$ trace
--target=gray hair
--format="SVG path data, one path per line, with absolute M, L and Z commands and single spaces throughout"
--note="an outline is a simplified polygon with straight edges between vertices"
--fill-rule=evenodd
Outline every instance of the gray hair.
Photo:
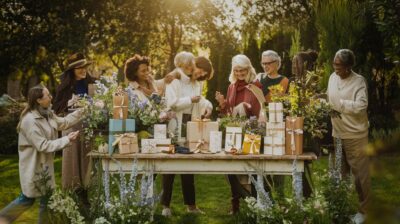
M 354 52 L 348 49 L 341 49 L 337 51 L 335 55 L 335 58 L 337 58 L 341 61 L 344 66 L 348 67 L 352 67 L 355 63 L 355 57 Z
M 184 51 L 177 53 L 174 59 L 174 63 L 175 67 L 180 68 L 184 68 L 182 67 L 193 65 L 194 63 L 195 57 L 192 53 Z
M 250 59 L 245 55 L 241 54 L 237 55 L 232 58 L 232 65 L 231 72 L 229 77 L 229 81 L 232 83 L 234 83 L 238 80 L 237 79 L 234 74 L 234 69 L 235 67 L 239 67 L 248 69 L 248 73 L 246 79 L 244 80 L 248 83 L 252 82 L 255 78 L 256 77 L 256 73 L 254 68 L 251 63 Z
M 269 57 L 278 62 L 278 70 L 280 69 L 281 65 L 281 58 L 278 54 L 278 53 L 272 50 L 267 50 L 262 53 L 262 57 Z

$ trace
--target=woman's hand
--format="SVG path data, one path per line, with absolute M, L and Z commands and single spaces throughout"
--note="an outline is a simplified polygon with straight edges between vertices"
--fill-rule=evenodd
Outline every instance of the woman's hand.
M 76 140 L 78 135 L 79 135 L 79 129 L 78 131 L 72 132 L 71 132 L 67 135 L 69 140 L 72 141 Z
M 200 101 L 201 97 L 199 96 L 195 96 L 191 97 L 192 104 L 193 103 L 198 103 Z
M 216 91 L 215 98 L 221 106 L 224 102 L 225 100 L 223 93 L 222 95 L 219 91 Z
M 175 78 L 175 76 L 174 75 L 169 73 L 170 74 L 167 74 L 164 78 L 164 82 L 167 84 L 171 83 Z
M 203 113 L 204 118 L 210 118 L 212 113 L 212 110 L 210 108 L 206 108 L 208 109 L 205 109 L 204 114 Z

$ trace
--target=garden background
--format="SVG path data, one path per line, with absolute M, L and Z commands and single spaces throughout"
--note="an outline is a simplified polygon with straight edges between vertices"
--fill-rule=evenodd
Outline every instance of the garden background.
M 173 69 L 173 57 L 181 50 L 191 51 L 196 55 L 204 55 L 210 57 L 215 70 L 215 77 L 207 82 L 206 97 L 215 104 L 214 95 L 216 91 L 226 92 L 232 57 L 241 52 L 249 57 L 258 72 L 263 72 L 259 62 L 262 51 L 269 49 L 277 51 L 283 59 L 280 74 L 292 77 L 291 60 L 296 53 L 309 49 L 318 50 L 317 72 L 321 77 L 317 87 L 321 93 L 326 89 L 328 78 L 333 70 L 331 65 L 335 52 L 342 48 L 352 49 L 356 56 L 355 72 L 364 76 L 368 83 L 369 102 L 370 140 L 369 152 L 373 161 L 373 201 L 371 211 L 400 219 L 399 174 L 396 167 L 400 160 L 399 144 L 400 140 L 400 90 L 399 86 L 400 68 L 400 0 L 314 0 L 308 1 L 274 0 L 270 1 L 256 0 L 252 1 L 240 0 L 225 1 L 217 0 L 110 0 L 54 1 L 39 0 L 33 1 L 5 0 L 0 2 L 0 94 L 9 94 L 16 102 L 3 95 L 0 102 L 0 209 L 15 198 L 20 190 L 18 177 L 17 134 L 15 130 L 24 97 L 30 87 L 42 81 L 53 94 L 65 65 L 63 60 L 74 52 L 81 52 L 96 62 L 91 69 L 94 75 L 108 75 L 116 71 L 121 81 L 124 61 L 135 53 L 150 56 L 154 74 L 158 79 Z M 206 217 L 187 216 L 179 212 L 172 222 L 193 223 L 230 223 L 232 218 L 226 215 L 229 205 L 229 187 L 223 177 L 199 176 L 196 185 L 199 204 L 207 213 Z M 32 223 L 36 218 L 37 210 L 30 210 L 20 219 L 20 223 Z M 182 211 L 179 189 L 178 180 L 174 192 L 174 205 Z M 316 170 L 322 171 L 327 168 L 326 156 L 316 162 Z M 328 147 L 332 140 L 328 135 L 324 144 Z M 57 172 L 60 177 L 60 157 Z

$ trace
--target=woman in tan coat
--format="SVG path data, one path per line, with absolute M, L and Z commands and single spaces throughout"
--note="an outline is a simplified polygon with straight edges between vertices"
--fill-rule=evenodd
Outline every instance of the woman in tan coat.
M 77 123 L 82 115 L 82 110 L 79 110 L 63 118 L 58 117 L 50 110 L 52 97 L 47 89 L 41 85 L 31 88 L 28 94 L 28 105 L 21 114 L 20 122 L 17 128 L 19 135 L 18 143 L 19 163 L 19 173 L 22 193 L 12 202 L 6 207 L 0 211 L 0 217 L 12 222 L 26 210 L 32 206 L 36 198 L 44 196 L 46 189 L 51 189 L 55 187 L 54 168 L 53 160 L 55 151 L 62 150 L 78 137 L 79 131 L 73 132 L 61 138 L 58 138 L 58 131 L 66 129 Z M 39 223 L 46 223 L 42 219 L 42 215 L 46 207 L 45 201 L 41 199 L 40 206 Z M 50 179 L 45 183 L 42 183 L 38 174 L 42 174 L 46 172 Z

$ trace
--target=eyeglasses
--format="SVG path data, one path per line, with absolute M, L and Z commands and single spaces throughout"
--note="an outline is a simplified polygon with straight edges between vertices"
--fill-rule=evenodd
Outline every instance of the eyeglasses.
M 274 61 L 266 62 L 261 62 L 261 65 L 264 66 L 270 65 L 276 62 L 276 60 L 272 60 Z
M 334 67 L 344 67 L 344 65 L 340 63 L 337 63 L 333 62 L 332 65 Z

